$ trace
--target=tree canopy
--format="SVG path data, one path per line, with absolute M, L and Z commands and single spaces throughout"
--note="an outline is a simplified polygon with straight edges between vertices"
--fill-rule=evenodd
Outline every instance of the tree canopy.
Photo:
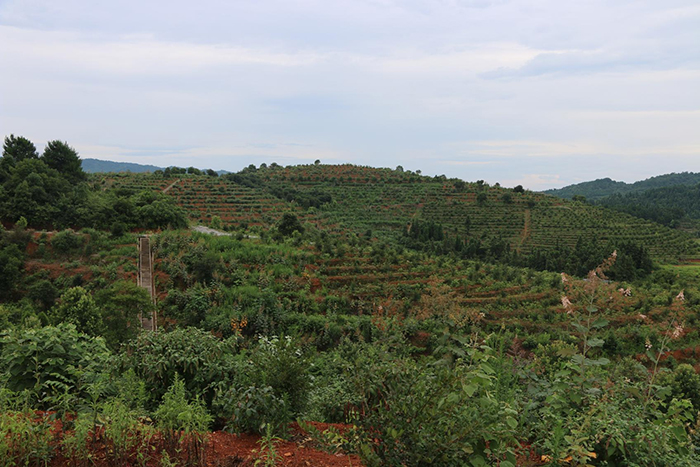
M 183 227 L 187 225 L 186 213 L 166 196 L 148 191 L 136 193 L 113 190 L 101 190 L 88 186 L 86 173 L 82 169 L 81 160 L 76 150 L 66 143 L 57 140 L 49 142 L 40 158 L 33 143 L 26 138 L 9 135 L 4 141 L 3 156 L 0 160 L 0 220 L 15 222 L 22 217 L 26 219 L 29 226 L 45 228 L 89 227 L 109 230 L 118 222 L 123 229 L 144 228 Z

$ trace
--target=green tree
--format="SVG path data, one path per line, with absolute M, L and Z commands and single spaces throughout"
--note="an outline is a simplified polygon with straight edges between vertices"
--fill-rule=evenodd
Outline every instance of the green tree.
M 9 164 L 14 165 L 14 163 L 20 162 L 26 159 L 38 159 L 39 155 L 35 146 L 31 141 L 23 137 L 16 137 L 12 134 L 5 138 L 3 146 L 3 157 L 7 162 Z
M 151 199 L 145 199 L 140 194 L 136 199 L 136 216 L 139 222 L 139 226 L 150 229 L 165 228 L 169 226 L 172 228 L 185 228 L 187 224 L 186 212 L 181 208 L 173 203 L 166 195 L 150 193 Z
M 278 232 L 284 236 L 291 236 L 294 231 L 298 231 L 303 233 L 304 229 L 298 219 L 294 214 L 288 213 L 284 213 L 283 216 L 278 225 Z
M 0 249 L 0 298 L 8 298 L 14 291 L 21 278 L 22 270 L 24 266 L 24 256 L 17 246 L 12 244 Z
M 36 282 L 29 287 L 27 297 L 39 303 L 43 310 L 47 310 L 53 306 L 58 295 L 58 291 L 51 281 L 44 279 Z
M 86 180 L 86 175 L 82 168 L 82 163 L 78 155 L 77 151 L 66 143 L 58 140 L 47 142 L 47 145 L 42 156 L 42 160 L 48 167 L 56 170 L 64 176 L 69 182 L 74 183 Z
M 103 331 L 103 322 L 100 310 L 92 296 L 83 287 L 75 287 L 69 289 L 60 297 L 58 305 L 54 307 L 51 314 L 55 324 L 64 323 L 69 323 L 75 325 L 77 330 L 92 336 L 100 335 Z
M 14 167 L 11 174 L 4 184 L 6 195 L 0 202 L 3 206 L 0 215 L 13 221 L 21 216 L 25 216 L 30 225 L 49 225 L 59 214 L 57 204 L 71 189 L 71 184 L 56 171 L 50 168 L 41 160 L 29 158 L 17 163 Z
M 107 288 L 98 291 L 95 295 L 95 301 L 101 309 L 104 326 L 103 335 L 110 347 L 114 347 L 135 337 L 141 328 L 139 316 L 148 317 L 155 310 L 149 292 L 130 281 L 118 281 Z

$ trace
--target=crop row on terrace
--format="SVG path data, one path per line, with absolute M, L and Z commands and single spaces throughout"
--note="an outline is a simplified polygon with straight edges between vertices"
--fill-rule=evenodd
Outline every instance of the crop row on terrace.
M 526 192 L 395 170 L 348 166 L 328 166 L 248 168 L 229 176 L 98 176 L 83 184 L 66 189 L 34 211 L 6 203 L 0 238 L 0 317 L 3 321 L 0 351 L 0 453 L 0 463 L 49 465 L 51 442 L 27 444 L 27 433 L 48 433 L 32 420 L 54 409 L 69 433 L 66 462 L 124 465 L 222 464 L 225 459 L 203 459 L 210 428 L 262 434 L 261 456 L 228 460 L 225 464 L 275 461 L 276 436 L 287 436 L 293 419 L 354 425 L 350 431 L 321 433 L 327 447 L 358 453 L 363 465 L 497 465 L 504 467 L 572 462 L 581 465 L 700 465 L 696 424 L 700 406 L 700 374 L 675 359 L 698 365 L 700 292 L 697 279 L 673 270 L 657 270 L 643 250 L 627 243 L 585 279 L 558 273 L 562 270 L 581 276 L 610 252 L 593 241 L 578 242 L 579 231 L 604 240 L 644 226 L 629 218 L 608 218 L 604 212 Z M 133 282 L 135 232 L 147 228 L 156 262 L 157 303 Z M 191 216 L 237 232 L 230 236 L 213 237 L 187 229 L 186 214 L 175 202 L 189 209 Z M 2 160 L 11 180 L 19 181 L 23 169 L 43 167 L 29 155 L 26 161 Z M 504 237 L 523 253 L 545 231 L 551 250 L 521 256 L 507 251 Z M 62 231 L 31 236 L 42 225 L 97 227 L 103 230 Z M 259 224 L 249 230 L 213 214 L 230 211 Z M 139 317 L 158 311 L 159 332 L 143 331 Z M 27 457 L 25 446 L 40 446 L 41 457 Z M 16 197 L 15 183 L 4 183 L 2 188 Z M 670 238 L 671 255 L 684 237 Z M 555 272 L 538 272 L 517 266 L 525 264 Z M 58 261 L 61 271 L 41 268 Z M 5 143 L 30 148 L 26 140 Z M 556 245 L 577 241 L 574 250 Z
M 304 221 L 320 226 L 335 234 L 346 234 L 348 228 L 360 234 L 370 230 L 375 235 L 396 237 L 415 219 L 431 220 L 442 225 L 446 234 L 466 238 L 500 237 L 523 254 L 535 248 L 546 249 L 557 243 L 573 247 L 579 238 L 597 238 L 602 240 L 631 241 L 644 247 L 657 259 L 674 260 L 695 254 L 696 245 L 685 233 L 608 210 L 579 203 L 568 202 L 531 192 L 516 193 L 496 187 L 468 183 L 458 189 L 454 182 L 441 178 L 422 177 L 414 173 L 347 165 L 335 166 L 313 165 L 259 169 L 256 173 L 260 185 L 253 188 L 235 183 L 223 177 L 182 175 L 172 179 L 142 174 L 107 178 L 109 185 L 134 190 L 146 189 L 159 190 L 177 181 L 167 192 L 177 203 L 188 211 L 192 220 L 209 224 L 215 215 L 228 225 L 265 227 L 276 223 L 284 212 L 293 212 Z M 325 193 L 333 200 L 317 209 L 304 210 L 297 205 L 275 197 L 270 193 L 289 189 L 309 193 Z
M 586 204 L 569 202 L 530 192 L 516 193 L 498 188 L 466 184 L 463 191 L 459 191 L 451 181 L 421 177 L 421 182 L 392 183 L 387 180 L 379 183 L 358 184 L 329 179 L 329 172 L 324 179 L 322 167 L 311 169 L 314 175 L 310 182 L 299 167 L 290 172 L 271 171 L 271 183 L 284 183 L 300 190 L 323 190 L 331 193 L 337 202 L 324 208 L 324 214 L 339 221 L 357 225 L 359 229 L 377 227 L 400 228 L 413 219 L 418 218 L 439 222 L 448 233 L 478 238 L 482 236 L 500 236 L 524 252 L 537 248 L 548 248 L 558 242 L 573 247 L 580 237 L 622 241 L 630 240 L 648 249 L 655 258 L 674 259 L 696 253 L 695 243 L 684 233 L 604 209 L 594 208 Z M 362 175 L 352 176 L 352 168 L 344 165 L 343 172 L 351 180 L 362 179 Z M 526 212 L 531 218 L 527 229 L 525 229 Z M 366 172 L 366 168 L 357 168 L 361 172 Z M 296 181 L 301 177 L 303 182 Z
M 173 242 L 181 242 L 177 251 L 213 250 L 221 253 L 221 276 L 215 276 L 214 308 L 203 327 L 226 336 L 232 332 L 227 323 L 253 319 L 248 310 L 259 311 L 260 304 L 279 300 L 288 315 L 276 317 L 322 345 L 328 345 L 321 323 L 330 323 L 336 340 L 345 332 L 350 333 L 366 318 L 378 323 L 386 319 L 397 319 L 406 323 L 409 337 L 423 329 L 435 337 L 434 319 L 442 320 L 452 310 L 452 318 L 468 326 L 476 319 L 482 328 L 496 332 L 507 332 L 526 340 L 527 348 L 571 334 L 570 320 L 561 305 L 561 279 L 558 274 L 542 273 L 506 266 L 442 259 L 406 250 L 379 249 L 371 242 L 331 250 L 331 254 L 322 252 L 319 245 L 277 245 L 254 239 L 214 238 L 196 234 L 183 234 L 176 241 L 172 235 L 157 242 L 165 246 L 158 248 L 161 299 L 167 302 L 167 291 L 185 284 L 169 274 L 186 268 L 187 258 L 171 254 Z M 611 324 L 609 340 L 620 352 L 634 355 L 643 352 L 646 341 L 658 342 L 658 327 L 668 320 L 668 304 L 679 291 L 638 288 L 628 297 L 617 290 L 606 307 Z M 672 344 L 674 349 L 688 348 L 700 342 L 696 312 L 700 297 L 694 289 L 685 289 L 690 303 L 681 316 L 686 323 L 683 336 Z M 218 312 L 227 318 L 214 319 Z

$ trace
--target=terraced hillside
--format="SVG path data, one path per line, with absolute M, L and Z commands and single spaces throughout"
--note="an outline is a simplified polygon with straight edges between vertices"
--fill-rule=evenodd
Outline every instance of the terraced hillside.
M 548 248 L 558 241 L 572 247 L 579 237 L 622 240 L 630 240 L 645 246 L 656 258 L 671 259 L 695 253 L 695 245 L 691 238 L 680 232 L 610 210 L 592 207 L 583 203 L 569 202 L 537 193 L 522 192 L 476 183 L 463 184 L 456 180 L 426 177 L 384 169 L 347 166 L 297 166 L 274 170 L 270 169 L 258 170 L 269 187 L 290 187 L 297 190 L 315 190 L 329 193 L 334 201 L 322 208 L 323 215 L 345 225 L 355 225 L 358 229 L 399 230 L 414 219 L 432 220 L 443 225 L 448 233 L 456 233 L 465 236 L 501 235 L 514 247 L 526 252 L 533 248 Z
M 415 219 L 440 223 L 448 236 L 455 235 L 468 238 L 500 237 L 518 252 L 526 254 L 536 248 L 547 249 L 557 244 L 574 246 L 579 238 L 621 241 L 628 240 L 645 247 L 655 259 L 670 261 L 695 256 L 697 249 L 694 239 L 682 232 L 662 227 L 657 224 L 607 209 L 564 200 L 542 194 L 440 177 L 427 177 L 401 170 L 379 169 L 349 165 L 303 165 L 286 167 L 277 166 L 246 170 L 226 177 L 180 175 L 178 179 L 146 174 L 124 174 L 105 176 L 104 184 L 133 190 L 148 189 L 161 191 L 177 180 L 167 193 L 189 212 L 192 220 L 207 223 L 215 216 L 232 227 L 267 226 L 276 223 L 284 212 L 293 211 L 305 221 L 322 226 L 329 231 L 367 233 L 380 238 L 400 235 Z M 308 208 L 309 201 L 322 198 L 325 202 Z

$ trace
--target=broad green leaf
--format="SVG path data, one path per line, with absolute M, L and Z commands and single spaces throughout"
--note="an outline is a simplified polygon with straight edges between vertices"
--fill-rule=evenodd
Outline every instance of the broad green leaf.
M 597 338 L 592 338 L 594 339 L 590 339 L 588 342 L 589 347 L 598 347 L 602 346 L 605 342 L 603 339 Z
M 603 318 L 598 318 L 593 322 L 591 326 L 594 328 L 599 329 L 604 327 L 608 325 L 609 321 Z
M 562 348 L 557 351 L 557 355 L 561 357 L 570 357 L 576 354 L 577 350 L 575 348 L 571 347 L 564 347 L 566 348 Z
M 686 432 L 684 427 L 682 426 L 674 426 L 670 428 L 672 432 L 679 442 L 680 441 L 687 441 L 688 437 L 687 432 Z

